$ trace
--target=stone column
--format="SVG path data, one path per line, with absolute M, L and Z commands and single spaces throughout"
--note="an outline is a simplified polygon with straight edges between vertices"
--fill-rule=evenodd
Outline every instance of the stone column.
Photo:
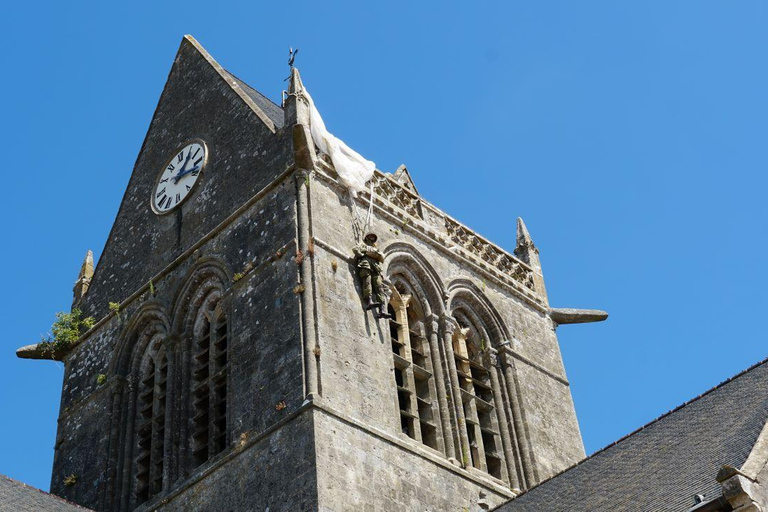
M 506 346 L 499 349 L 503 357 L 504 372 L 512 413 L 513 423 L 520 451 L 525 481 L 523 482 L 524 488 L 529 488 L 537 483 L 537 476 L 533 461 L 530 445 L 530 441 L 527 437 L 517 390 L 514 365 L 513 354 L 510 348 Z
M 438 333 L 439 335 L 439 317 L 433 314 L 427 319 L 428 331 L 428 337 L 432 362 L 432 367 L 436 384 L 442 431 L 444 442 L 446 458 L 455 459 L 456 457 L 450 420 L 450 415 L 448 407 L 447 395 L 439 350 Z
M 301 310 L 303 325 L 303 335 L 305 359 L 305 393 L 307 398 L 311 400 L 318 394 L 318 368 L 316 352 L 316 332 L 314 318 L 314 301 L 311 263 L 312 259 L 307 255 L 300 263 L 300 281 L 304 289 L 301 295 Z M 297 250 L 306 251 L 310 240 L 309 221 L 309 212 L 308 183 L 311 173 L 303 169 L 298 169 L 294 176 L 297 189 L 297 215 L 298 231 Z
M 110 382 L 103 384 L 113 388 L 110 392 L 112 400 L 111 411 L 109 418 L 109 442 L 107 466 L 107 479 L 103 494 L 101 498 L 101 509 L 114 509 L 119 501 L 117 494 L 118 479 L 120 474 L 119 471 L 118 460 L 120 459 L 121 439 L 121 426 L 123 415 L 123 390 L 126 384 L 126 379 L 119 375 L 115 375 Z
M 404 387 L 410 391 L 409 398 L 409 408 L 408 412 L 413 415 L 411 432 L 409 432 L 409 436 L 422 443 L 421 427 L 418 409 L 418 403 L 413 366 L 413 358 L 410 333 L 411 327 L 409 323 L 407 310 L 412 296 L 409 294 L 403 294 L 400 301 L 395 305 L 396 309 L 396 317 L 401 326 L 399 328 L 400 340 L 404 345 L 404 357 L 409 363 L 407 369 L 403 370 Z
M 513 488 L 521 489 L 520 483 L 515 465 L 514 452 L 506 417 L 504 401 L 502 397 L 498 374 L 498 354 L 496 349 L 489 348 L 486 353 L 492 388 L 496 414 L 499 427 L 510 485 Z
M 461 446 L 461 459 L 462 466 L 466 466 L 470 455 L 470 448 L 466 427 L 466 420 L 464 411 L 460 385 L 459 386 L 458 376 L 455 370 L 455 359 L 453 347 L 453 336 L 456 326 L 455 320 L 447 315 L 442 316 L 444 339 L 444 345 L 446 349 L 448 359 L 447 363 L 454 400 L 454 405 L 457 421 L 457 429 Z
M 119 510 L 128 510 L 129 504 L 133 505 L 132 469 L 133 447 L 135 443 L 134 428 L 134 423 L 136 411 L 136 376 L 130 375 L 127 380 L 126 393 L 128 397 L 127 407 L 128 413 L 126 425 L 123 436 L 121 436 L 121 457 L 119 461 L 118 472 L 119 484 L 118 488 L 120 505 Z
M 177 366 L 181 349 L 179 339 L 175 336 L 167 336 L 164 342 L 168 367 L 166 379 L 166 397 L 164 451 L 164 465 L 163 492 L 167 492 L 177 477 L 177 468 L 178 462 L 176 458 L 178 453 L 177 447 L 180 440 L 175 439 L 175 434 L 179 428 L 177 421 L 185 422 L 185 418 L 178 415 L 176 406 L 181 400 L 176 383 L 179 378 L 179 371 Z

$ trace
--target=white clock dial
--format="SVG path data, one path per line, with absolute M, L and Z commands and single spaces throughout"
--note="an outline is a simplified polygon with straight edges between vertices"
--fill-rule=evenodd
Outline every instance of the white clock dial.
M 200 177 L 207 160 L 207 149 L 203 141 L 193 141 L 184 146 L 167 162 L 158 179 L 157 184 L 153 192 L 151 202 L 153 210 L 159 214 L 168 213 L 184 201 L 193 188 Z

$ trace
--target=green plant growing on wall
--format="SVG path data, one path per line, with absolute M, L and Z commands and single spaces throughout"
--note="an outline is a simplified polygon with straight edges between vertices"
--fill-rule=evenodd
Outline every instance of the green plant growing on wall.
M 65 350 L 78 341 L 81 335 L 95 325 L 95 321 L 93 317 L 89 317 L 83 318 L 81 309 L 75 308 L 69 313 L 62 312 L 56 313 L 56 319 L 52 325 L 51 330 L 51 334 L 42 340 L 43 350 L 53 354 Z
M 96 382 L 98 386 L 100 386 L 106 382 L 107 376 L 104 374 L 98 374 L 96 377 Z
M 66 487 L 70 487 L 75 485 L 77 482 L 78 478 L 77 474 L 73 473 L 68 476 L 64 478 L 63 482 Z
M 148 283 L 149 287 L 150 295 L 154 297 L 156 294 L 156 290 L 153 283 L 153 282 L 151 278 Z
M 253 270 L 254 266 L 252 262 L 247 262 L 249 263 L 246 263 L 242 271 L 238 272 L 233 275 L 232 280 L 233 282 L 237 282 L 244 278 L 245 276 Z
M 116 302 L 109 302 L 109 311 L 114 312 L 119 321 L 121 321 L 120 312 L 120 304 Z

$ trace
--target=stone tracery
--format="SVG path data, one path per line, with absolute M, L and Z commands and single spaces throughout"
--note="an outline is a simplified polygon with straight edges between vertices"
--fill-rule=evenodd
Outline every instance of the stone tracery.
M 110 369 L 122 378 L 114 393 L 115 414 L 127 418 L 121 431 L 112 431 L 110 442 L 114 452 L 119 452 L 119 463 L 110 472 L 111 487 L 120 509 L 132 509 L 167 490 L 172 480 L 187 473 L 226 448 L 229 437 L 227 415 L 228 346 L 229 335 L 223 295 L 227 287 L 226 269 L 213 259 L 206 259 L 190 271 L 176 298 L 172 323 L 166 314 L 164 306 L 157 302 L 148 302 L 131 316 Z M 174 342 L 178 337 L 182 340 L 180 345 Z
M 511 420 L 513 414 L 506 384 L 498 377 L 496 347 L 509 338 L 504 322 L 484 295 L 471 281 L 460 279 L 453 281 L 445 291 L 436 273 L 413 246 L 398 241 L 387 248 L 387 274 L 395 289 L 388 309 L 396 318 L 389 322 L 402 431 L 411 437 L 424 442 L 418 428 L 419 416 L 411 413 L 413 370 L 421 367 L 414 358 L 424 361 L 422 348 L 430 340 L 430 369 L 440 369 L 441 376 L 435 371 L 429 371 L 429 377 L 442 389 L 437 392 L 446 399 L 440 406 L 442 452 L 449 458 L 485 472 L 518 488 L 523 488 L 527 485 L 522 475 L 519 442 Z M 414 351 L 408 351 L 412 338 L 424 343 Z M 440 311 L 442 325 L 437 321 L 440 317 L 433 311 Z M 426 325 L 432 331 L 427 336 Z

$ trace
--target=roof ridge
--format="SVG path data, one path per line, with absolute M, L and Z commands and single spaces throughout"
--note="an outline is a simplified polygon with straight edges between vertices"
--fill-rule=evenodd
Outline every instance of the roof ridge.
M 670 415 L 708 395 L 762 365 L 768 363 L 768 357 L 767 357 L 723 381 L 711 388 L 689 400 L 668 411 L 615 441 L 594 452 L 588 456 L 572 465 L 544 480 L 532 487 L 519 494 L 510 500 L 510 502 L 563 474 L 581 465 L 620 443 L 644 430 Z
M 263 93 L 249 84 L 238 76 L 226 69 L 222 68 L 222 69 L 234 78 L 255 92 L 278 108 L 282 109 L 283 107 L 279 105 Z
M 4 478 L 9 481 L 15 484 L 19 484 L 24 487 L 51 497 L 55 499 L 66 503 L 75 507 L 90 511 L 92 510 L 70 501 L 57 495 L 51 493 L 30 485 L 26 483 L 3 474 L 0 474 L 0 477 Z
M 277 130 L 275 124 L 269 117 L 240 87 L 237 83 L 228 83 L 226 74 L 230 75 L 202 46 L 195 38 L 190 35 L 185 35 L 182 40 L 182 44 L 186 43 L 191 45 L 198 53 L 216 72 L 227 84 L 232 90 L 253 112 L 270 131 L 274 134 Z

